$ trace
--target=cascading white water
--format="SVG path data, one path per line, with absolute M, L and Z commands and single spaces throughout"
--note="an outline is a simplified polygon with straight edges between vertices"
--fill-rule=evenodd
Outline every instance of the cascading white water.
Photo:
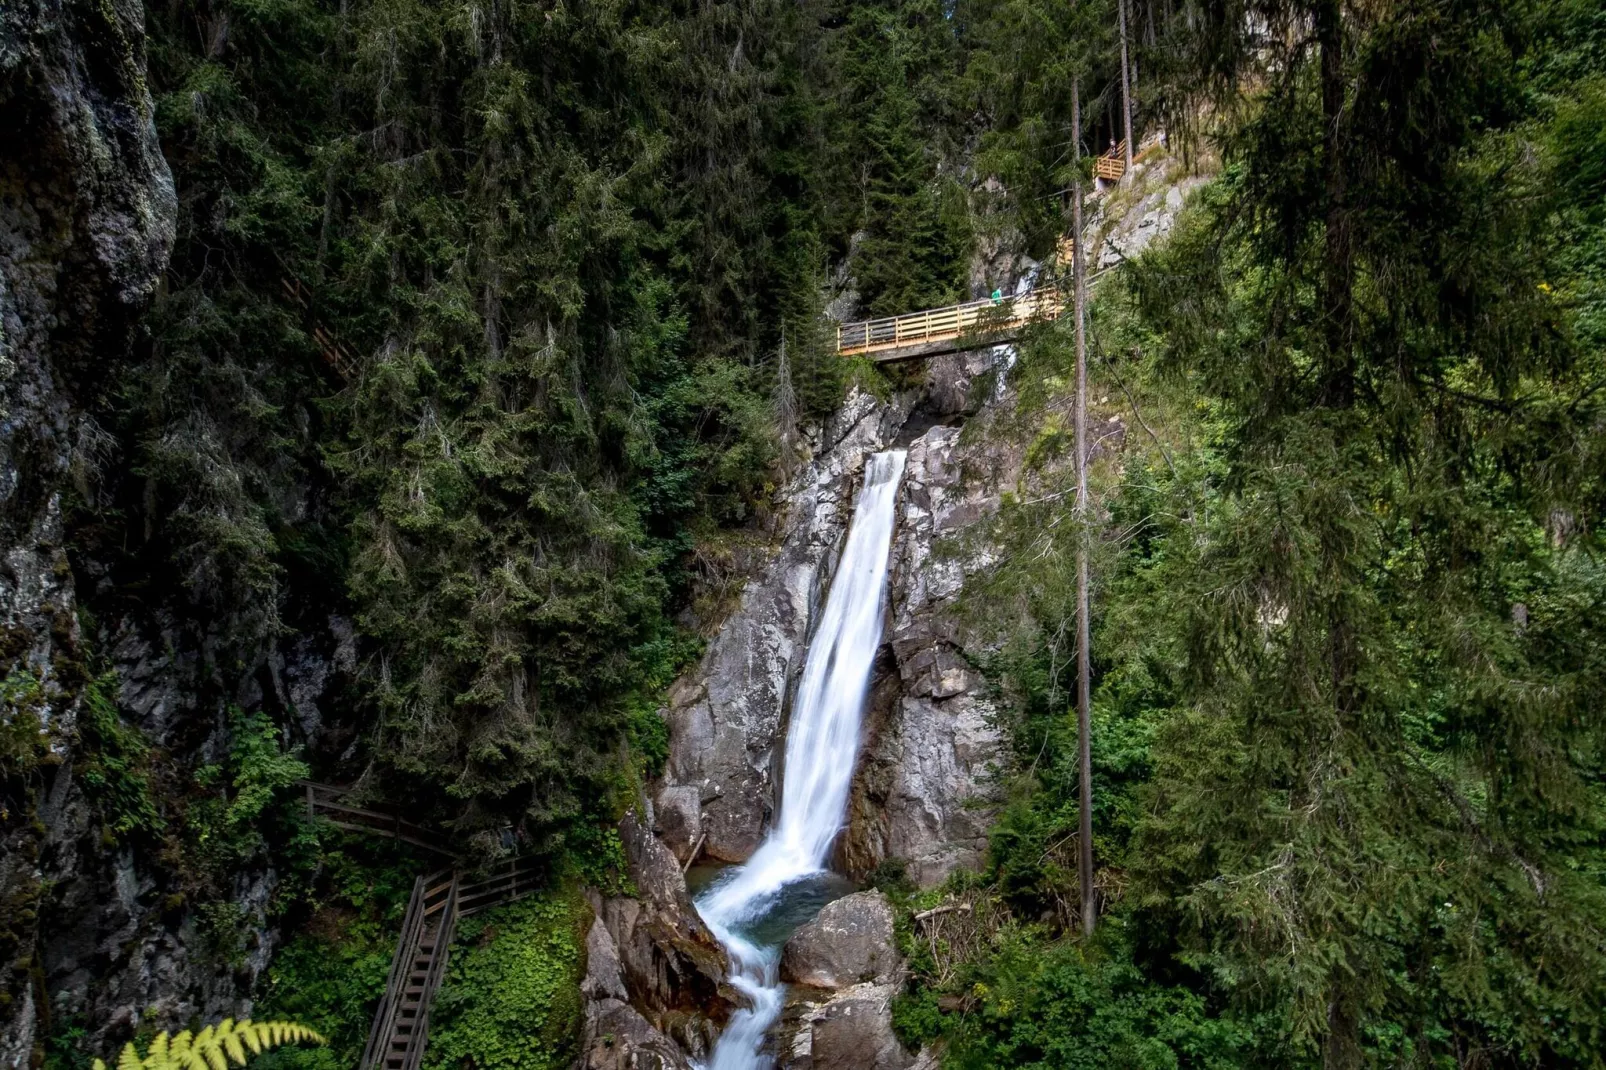
M 715 1048 L 709 1070 L 762 1070 L 768 1062 L 762 1052 L 766 1033 L 782 1010 L 783 990 L 778 978 L 779 949 L 750 940 L 750 929 L 772 911 L 786 886 L 823 871 L 826 858 L 843 820 L 856 761 L 864 699 L 881 632 L 884 594 L 896 499 L 906 457 L 902 450 L 871 456 L 845 549 L 804 667 L 786 746 L 782 802 L 776 826 L 750 860 L 697 899 L 697 910 L 731 956 L 732 982 L 751 1004 L 735 1013 Z

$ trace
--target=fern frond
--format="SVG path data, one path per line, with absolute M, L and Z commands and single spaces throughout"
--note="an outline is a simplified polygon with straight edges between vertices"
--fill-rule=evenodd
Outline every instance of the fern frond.
M 238 1036 L 253 1055 L 261 1053 L 263 1049 L 261 1039 L 261 1027 L 253 1023 L 248 1018 L 241 1021 L 238 1031 Z M 245 1060 L 242 1054 L 239 1061 L 243 1064 Z
M 199 1064 L 194 1042 L 199 1039 L 187 1029 L 172 1037 L 170 1044 L 164 1045 L 166 1049 L 164 1061 L 153 1064 L 151 1060 L 156 1057 L 156 1047 L 165 1039 L 160 1033 L 152 1047 L 152 1053 L 147 1059 L 147 1070 L 206 1070 L 205 1064 Z
M 177 1051 L 187 1048 L 191 1034 L 186 1030 L 170 1039 L 166 1031 L 158 1034 L 152 1041 L 144 1063 L 149 1070 L 164 1070 L 173 1065 Z
M 197 1035 L 185 1030 L 171 1037 L 164 1031 L 152 1039 L 146 1056 L 142 1059 L 133 1043 L 124 1046 L 116 1070 L 229 1070 L 231 1062 L 237 1066 L 244 1066 L 250 1056 L 287 1043 L 326 1043 L 325 1038 L 308 1027 L 289 1021 L 253 1022 L 249 1019 L 235 1020 L 231 1018 L 203 1028 Z M 93 1070 L 106 1070 L 105 1063 L 97 1058 Z
M 118 1060 L 118 1070 L 143 1070 L 143 1064 L 133 1043 L 128 1043 L 123 1047 Z M 103 1070 L 104 1066 L 97 1058 L 97 1065 L 96 1070 Z
M 243 1021 L 239 1030 L 220 1031 L 220 1039 L 224 1050 L 231 1061 L 240 1066 L 244 1066 L 247 1060 L 244 1046 L 239 1038 L 243 1035 L 250 1035 L 249 1022 Z

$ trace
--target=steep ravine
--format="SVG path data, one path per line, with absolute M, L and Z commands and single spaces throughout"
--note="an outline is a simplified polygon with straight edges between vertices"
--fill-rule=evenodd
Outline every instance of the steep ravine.
M 997 805 L 997 775 L 1004 753 L 996 684 L 977 667 L 993 651 L 960 609 L 966 584 L 997 561 L 989 525 L 1006 493 L 1029 489 L 1024 431 L 1015 420 L 1017 397 L 1004 378 L 1015 354 L 1002 347 L 931 360 L 921 385 L 881 399 L 857 392 L 810 442 L 810 457 L 779 497 L 778 543 L 754 566 L 738 603 L 718 631 L 697 668 L 675 683 L 663 713 L 670 727 L 670 759 L 652 798 L 653 830 L 678 861 L 745 862 L 775 818 L 786 733 L 799 676 L 848 527 L 866 458 L 892 446 L 908 450 L 891 551 L 885 628 L 875 661 L 845 827 L 834 850 L 833 868 L 859 881 L 889 862 L 922 889 L 940 885 L 953 871 L 980 865 Z M 781 1070 L 900 1070 L 935 1057 L 903 1050 L 891 1031 L 891 1004 L 902 983 L 902 968 L 892 944 L 890 911 L 876 893 L 860 893 L 830 906 L 788 945 L 782 978 L 794 983 L 775 1041 Z M 1141 182 L 1099 205 L 1089 224 L 1090 258 L 1108 268 L 1168 234 L 1196 177 L 1173 178 L 1164 159 Z M 1126 429 L 1120 416 L 1094 417 L 1095 454 L 1119 450 Z M 833 971 L 829 962 L 845 958 L 861 966 Z
M 137 845 L 115 832 L 85 783 L 82 735 L 87 697 L 97 687 L 163 766 L 169 806 L 179 805 L 192 770 L 226 753 L 231 708 L 293 713 L 298 744 L 322 741 L 331 700 L 349 682 L 355 658 L 351 623 L 336 616 L 287 638 L 271 631 L 242 643 L 237 620 L 200 585 L 165 584 L 120 572 L 162 503 L 114 501 L 113 478 L 128 478 L 136 459 L 96 417 L 149 336 L 145 319 L 169 264 L 178 210 L 174 179 L 159 142 L 147 72 L 146 9 L 129 0 L 93 4 L 24 0 L 0 5 L 0 666 L 7 727 L 0 790 L 0 1069 L 39 1066 L 51 1036 L 82 1029 L 96 1052 L 147 1024 L 162 1027 L 246 1014 L 278 936 L 267 915 L 280 875 L 259 859 L 226 876 L 215 892 L 238 922 L 239 947 L 223 955 L 156 834 Z M 303 515 L 315 505 L 287 499 L 285 515 Z

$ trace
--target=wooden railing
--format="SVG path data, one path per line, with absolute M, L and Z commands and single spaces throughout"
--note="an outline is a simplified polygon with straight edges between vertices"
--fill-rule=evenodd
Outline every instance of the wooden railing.
M 449 951 L 459 913 L 459 878 L 450 869 L 416 879 L 388 979 L 360 1065 L 360 1070 L 419 1070 L 427 1044 L 429 1015 L 433 999 L 445 975 Z
M 544 870 L 537 859 L 527 858 L 512 861 L 491 871 L 483 880 L 461 886 L 458 899 L 458 912 L 460 916 L 467 916 L 483 910 L 522 898 L 539 890 L 544 883 Z
M 929 354 L 946 342 L 960 343 L 949 348 L 978 348 L 1001 341 L 1000 335 L 1016 333 L 1027 323 L 1057 319 L 1066 302 L 1058 288 L 1051 287 L 997 300 L 986 299 L 898 316 L 837 325 L 836 352 L 843 357 L 867 355 L 884 361 Z
M 324 818 L 337 827 L 387 836 L 451 857 L 456 856 L 441 835 L 403 818 L 396 812 L 352 805 L 348 800 L 351 789 L 307 780 L 297 782 L 304 790 L 308 816 Z
M 1094 159 L 1093 172 L 1095 178 L 1110 181 L 1118 181 L 1124 176 L 1126 167 L 1125 158 L 1127 143 L 1124 139 L 1104 154 Z
M 312 336 L 327 363 L 344 379 L 351 380 L 357 371 L 357 360 L 353 353 L 328 330 L 312 316 L 309 298 L 310 291 L 300 280 L 286 277 L 281 279 L 282 288 L 286 298 L 299 307 L 309 323 Z

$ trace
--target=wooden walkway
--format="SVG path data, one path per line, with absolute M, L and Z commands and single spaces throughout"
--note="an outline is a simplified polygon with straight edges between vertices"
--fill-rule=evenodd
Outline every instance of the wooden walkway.
M 419 1070 L 427 1046 L 429 1017 L 435 995 L 445 978 L 451 944 L 459 918 L 533 894 L 543 886 L 543 870 L 535 859 L 516 859 L 492 870 L 477 881 L 469 882 L 457 867 L 416 878 L 384 992 L 375 1015 L 359 1070 Z M 302 780 L 309 816 L 322 818 L 342 828 L 395 838 L 456 859 L 443 837 L 390 811 L 350 804 L 348 788 Z
M 373 833 L 404 841 L 451 858 L 457 857 L 441 835 L 403 818 L 395 811 L 353 805 L 349 800 L 350 788 L 304 780 L 297 783 L 304 789 L 308 817 L 321 817 L 338 827 L 349 830 Z
M 865 356 L 878 362 L 895 362 L 990 346 L 1015 339 L 1028 324 L 1058 319 L 1070 296 L 1054 286 L 995 301 L 987 299 L 898 316 L 837 325 L 836 352 L 842 357 Z

